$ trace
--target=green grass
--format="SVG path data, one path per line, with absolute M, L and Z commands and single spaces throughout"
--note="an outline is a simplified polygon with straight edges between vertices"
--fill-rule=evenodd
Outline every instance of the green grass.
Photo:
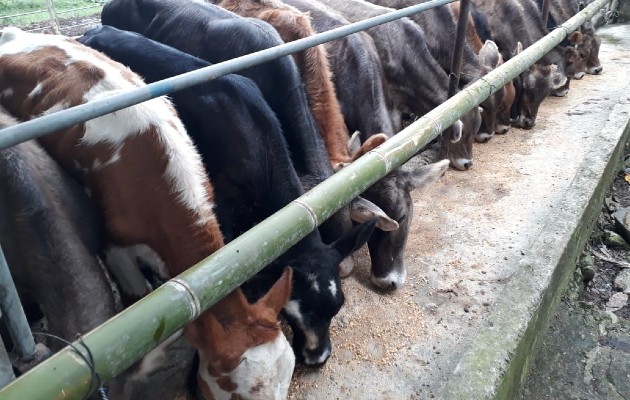
M 21 26 L 49 20 L 46 4 L 44 0 L 0 0 L 0 26 L 12 25 Z M 53 0 L 54 7 L 60 20 L 67 18 L 85 16 L 97 13 L 101 10 L 104 0 Z M 22 16 L 15 16 L 8 18 L 1 18 L 3 17 L 32 12 L 41 11 L 35 14 L 31 14 Z M 71 10 L 85 7 L 91 7 L 89 8 L 67 12 Z

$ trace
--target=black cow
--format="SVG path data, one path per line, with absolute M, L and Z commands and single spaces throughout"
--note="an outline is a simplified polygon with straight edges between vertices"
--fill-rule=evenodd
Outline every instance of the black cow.
M 201 154 L 215 190 L 216 213 L 227 243 L 263 219 L 282 208 L 304 192 L 290 159 L 286 142 L 277 119 L 254 83 L 249 79 L 236 75 L 227 75 L 204 84 L 173 93 L 172 99 L 187 129 Z M 356 227 L 329 246 L 324 244 L 317 230 L 313 231 L 265 269 L 262 275 L 254 279 L 243 287 L 254 297 L 264 294 L 279 277 L 286 265 L 293 267 L 293 288 L 292 298 L 285 308 L 285 314 L 293 329 L 293 344 L 297 359 L 312 366 L 325 362 L 332 352 L 328 330 L 331 320 L 339 311 L 344 301 L 339 272 L 339 263 L 367 241 L 375 226 L 375 219 Z M 159 80 L 208 66 L 207 62 L 134 33 L 121 31 L 109 26 L 104 26 L 87 32 L 79 41 L 126 65 L 150 82 Z
M 372 28 L 366 31 L 373 39 L 380 56 L 393 106 L 398 113 L 404 112 L 422 116 L 446 100 L 448 96 L 448 76 L 429 52 L 421 29 L 409 19 L 405 18 Z M 442 155 L 448 158 L 456 169 L 466 170 L 472 166 L 472 148 L 473 136 L 478 131 L 481 121 L 479 110 L 475 108 L 454 124 L 451 130 L 443 133 L 440 138 Z M 322 0 L 320 1 L 338 11 L 349 20 L 354 22 L 386 13 L 392 10 L 359 0 Z
M 279 45 L 283 43 L 275 29 L 265 22 L 254 19 L 241 17 L 217 6 L 194 0 L 112 0 L 104 6 L 101 16 L 103 24 L 138 33 L 212 63 L 216 63 Z M 242 70 L 239 74 L 252 79 L 260 89 L 265 99 L 278 118 L 290 150 L 293 163 L 306 188 L 310 189 L 333 173 L 323 141 L 318 131 L 308 104 L 299 72 L 292 58 L 287 56 Z M 328 244 L 352 228 L 348 208 L 344 208 L 320 226 L 320 232 Z

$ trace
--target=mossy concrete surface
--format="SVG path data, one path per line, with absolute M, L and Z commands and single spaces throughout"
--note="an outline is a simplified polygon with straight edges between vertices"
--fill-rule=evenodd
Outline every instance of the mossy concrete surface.
M 624 89 L 624 93 L 612 110 L 602 130 L 591 134 L 597 135 L 567 190 L 554 208 L 553 218 L 549 218 L 518 264 L 487 318 L 447 381 L 442 397 L 446 399 L 515 399 L 522 386 L 550 319 L 558 304 L 559 298 L 572 274 L 578 257 L 592 230 L 595 219 L 599 213 L 605 191 L 612 179 L 630 131 L 630 90 Z M 603 41 L 601 58 L 606 72 L 606 60 L 615 61 L 627 60 L 630 53 L 630 26 L 609 26 L 601 30 Z M 630 65 L 625 64 L 617 78 L 617 83 L 625 88 L 630 86 Z M 581 126 L 562 127 L 578 132 Z M 580 83 L 572 83 L 572 89 Z

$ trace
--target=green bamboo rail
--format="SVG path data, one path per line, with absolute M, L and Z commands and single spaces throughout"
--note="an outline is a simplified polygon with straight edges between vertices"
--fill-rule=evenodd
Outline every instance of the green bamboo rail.
M 224 247 L 86 335 L 82 338 L 95 357 L 96 370 L 105 382 L 122 372 L 154 347 L 257 272 L 297 242 L 340 208 L 388 173 L 406 161 L 460 117 L 534 63 L 611 0 L 596 0 L 574 17 L 535 44 L 439 106 L 383 144 L 359 159 Z M 91 378 L 91 370 L 73 350 L 66 348 L 24 375 L 0 391 L 0 400 L 25 400 L 80 399 L 97 388 Z

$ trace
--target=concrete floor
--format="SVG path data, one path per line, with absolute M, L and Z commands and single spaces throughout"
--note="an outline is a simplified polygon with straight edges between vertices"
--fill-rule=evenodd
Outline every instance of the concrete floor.
M 343 282 L 347 303 L 332 324 L 333 356 L 320 370 L 300 369 L 296 371 L 289 399 L 415 399 L 442 398 L 445 384 L 469 347 L 475 343 L 487 317 L 501 302 L 505 290 L 513 290 L 514 285 L 506 285 L 547 225 L 556 218 L 559 205 L 589 152 L 595 146 L 614 106 L 630 91 L 630 25 L 603 29 L 600 57 L 604 70 L 601 76 L 586 76 L 583 80 L 573 82 L 566 98 L 549 98 L 543 103 L 534 129 L 528 131 L 515 129 L 474 148 L 475 167 L 467 172 L 449 171 L 435 186 L 415 195 L 415 213 L 406 255 L 409 278 L 405 287 L 392 294 L 377 293 L 369 282 L 369 259 L 366 252 L 352 275 Z

